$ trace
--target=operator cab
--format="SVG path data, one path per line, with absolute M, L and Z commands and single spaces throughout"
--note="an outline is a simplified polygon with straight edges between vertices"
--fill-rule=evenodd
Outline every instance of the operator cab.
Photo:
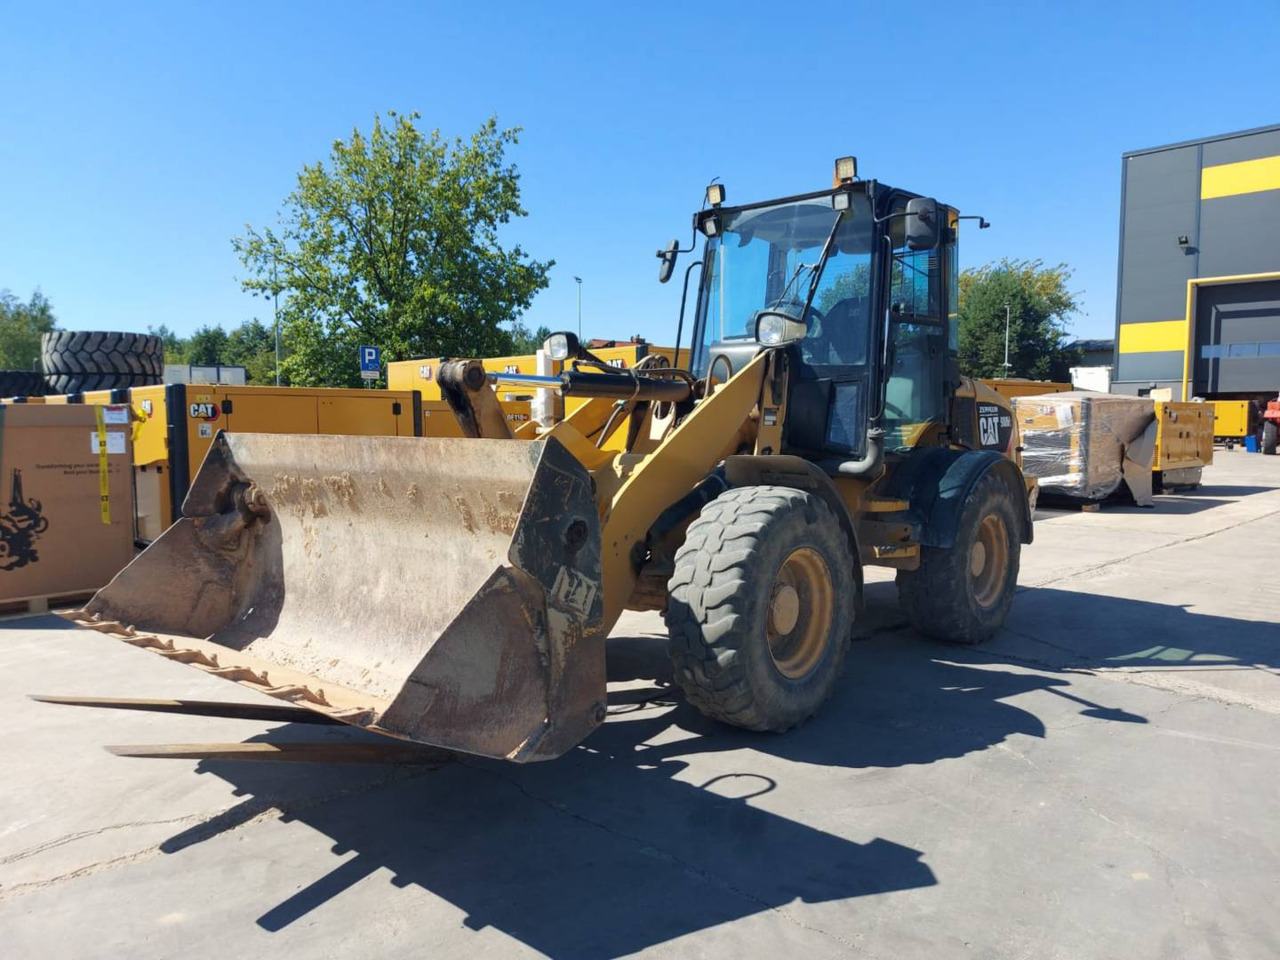
M 759 353 L 758 322 L 772 330 L 781 323 L 792 332 L 779 340 L 767 335 L 765 345 L 786 342 L 791 382 L 784 452 L 794 452 L 838 470 L 840 464 L 868 456 L 869 439 L 883 440 L 886 452 L 907 451 L 932 424 L 946 424 L 950 383 L 957 381 L 955 320 L 957 296 L 956 211 L 907 192 L 849 176 L 830 190 L 738 207 L 723 206 L 723 187 L 708 195 L 711 203 L 694 217 L 695 228 L 706 237 L 694 322 L 691 373 L 722 383 Z

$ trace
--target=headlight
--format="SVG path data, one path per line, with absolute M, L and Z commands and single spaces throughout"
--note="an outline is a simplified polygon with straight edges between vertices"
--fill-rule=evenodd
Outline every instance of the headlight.
M 563 333 L 554 333 L 544 341 L 543 348 L 552 360 L 562 361 L 568 358 L 570 354 L 570 349 L 567 335 Z

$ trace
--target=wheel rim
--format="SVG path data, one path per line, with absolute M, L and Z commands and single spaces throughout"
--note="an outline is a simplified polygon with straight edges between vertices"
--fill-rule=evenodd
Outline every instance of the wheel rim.
M 816 550 L 804 547 L 792 552 L 783 563 L 776 576 L 770 596 L 767 617 L 767 638 L 770 655 L 777 670 L 785 677 L 795 680 L 803 678 L 816 666 L 827 649 L 834 612 L 834 589 L 826 562 Z
M 988 608 L 994 606 L 1004 592 L 1008 573 L 1009 551 L 1007 529 L 1003 519 L 997 514 L 989 514 L 982 520 L 970 550 L 969 576 L 972 596 L 981 607 Z

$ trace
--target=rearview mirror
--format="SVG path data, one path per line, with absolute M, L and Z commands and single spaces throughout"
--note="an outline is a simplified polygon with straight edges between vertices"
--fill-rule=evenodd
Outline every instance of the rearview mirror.
M 914 251 L 932 249 L 938 245 L 940 237 L 937 200 L 931 198 L 914 198 L 907 203 L 905 231 L 907 248 Z
M 672 239 L 667 248 L 657 251 L 656 256 L 661 260 L 657 278 L 661 284 L 669 281 L 673 273 L 679 252 L 679 241 Z
M 761 310 L 756 313 L 755 322 L 755 339 L 761 345 L 771 347 L 785 346 L 804 339 L 808 331 L 807 324 L 788 313 L 771 310 Z

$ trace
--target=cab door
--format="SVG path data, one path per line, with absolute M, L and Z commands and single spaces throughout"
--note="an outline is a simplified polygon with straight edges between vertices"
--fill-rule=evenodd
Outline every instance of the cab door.
M 932 426 L 947 424 L 949 385 L 953 338 L 948 329 L 954 330 L 954 294 L 947 277 L 955 249 L 955 230 L 948 226 L 937 248 L 913 251 L 905 243 L 905 217 L 895 215 L 888 222 L 888 238 L 892 249 L 887 292 L 887 318 L 885 360 L 884 426 L 886 450 L 912 448 Z M 895 214 L 906 212 L 907 196 L 894 199 L 890 210 Z

